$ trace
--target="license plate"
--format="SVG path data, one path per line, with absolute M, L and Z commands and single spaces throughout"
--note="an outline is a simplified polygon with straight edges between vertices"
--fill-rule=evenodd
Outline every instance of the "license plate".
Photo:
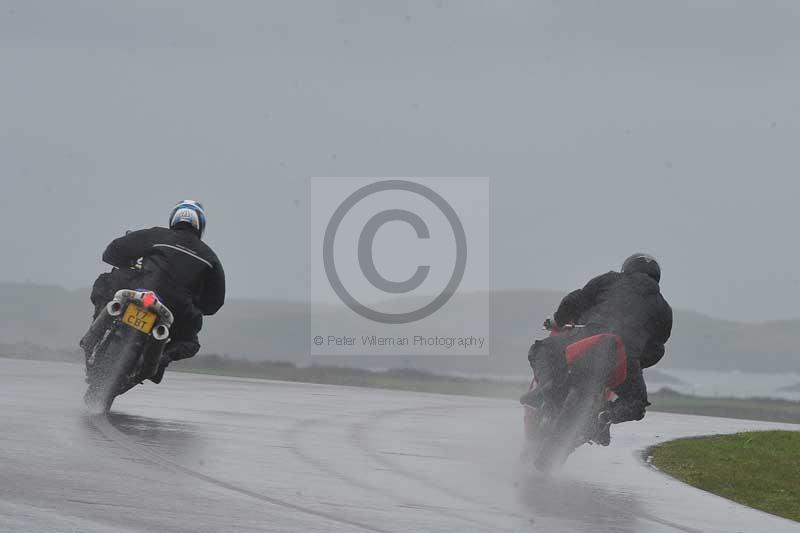
M 147 311 L 132 303 L 130 303 L 124 312 L 122 320 L 126 324 L 144 333 L 149 334 L 154 326 L 157 318 L 157 316 L 154 312 Z

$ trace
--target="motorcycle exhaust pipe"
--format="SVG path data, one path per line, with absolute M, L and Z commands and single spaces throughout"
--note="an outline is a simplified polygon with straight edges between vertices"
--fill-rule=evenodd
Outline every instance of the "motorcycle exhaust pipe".
M 166 340 L 169 336 L 169 328 L 162 324 L 160 324 L 154 328 L 152 332 L 152 335 L 156 341 L 162 341 Z
M 106 308 L 103 308 L 93 322 L 84 337 L 80 340 L 79 345 L 88 355 L 92 351 L 103 332 L 107 326 L 108 318 L 108 313 Z
M 123 303 L 117 300 L 113 300 L 108 303 L 106 309 L 109 315 L 114 317 L 118 316 L 122 313 L 123 307 Z

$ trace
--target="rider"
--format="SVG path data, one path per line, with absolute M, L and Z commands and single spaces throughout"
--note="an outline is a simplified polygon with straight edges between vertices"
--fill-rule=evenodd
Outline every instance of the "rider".
M 184 200 L 173 208 L 169 217 L 169 228 L 157 227 L 130 232 L 110 243 L 103 254 L 103 261 L 115 267 L 110 273 L 101 274 L 95 282 L 90 299 L 95 306 L 95 317 L 120 288 L 144 288 L 155 291 L 164 304 L 172 311 L 174 318 L 170 340 L 166 346 L 157 372 L 149 379 L 160 384 L 166 366 L 172 361 L 193 357 L 199 351 L 198 332 L 202 329 L 203 315 L 213 315 L 223 306 L 225 297 L 225 276 L 223 268 L 215 253 L 201 240 L 206 226 L 206 218 L 203 206 L 198 201 Z
M 648 404 L 647 392 L 642 370 L 658 363 L 665 354 L 664 346 L 671 334 L 672 322 L 672 309 L 661 294 L 659 285 L 661 272 L 658 262 L 649 254 L 637 253 L 626 259 L 620 272 L 608 272 L 592 279 L 581 289 L 575 290 L 563 298 L 549 325 L 556 328 L 569 324 L 585 325 L 534 343 L 528 356 L 539 386 L 521 398 L 521 402 L 535 405 L 551 391 L 556 392 L 567 377 L 567 367 L 564 354 L 567 346 L 581 339 L 602 333 L 616 334 L 623 342 L 627 356 L 627 379 L 614 390 L 618 398 L 599 414 L 597 434 L 593 440 L 606 446 L 610 441 L 609 424 L 643 419 Z M 613 343 L 607 348 L 615 349 Z

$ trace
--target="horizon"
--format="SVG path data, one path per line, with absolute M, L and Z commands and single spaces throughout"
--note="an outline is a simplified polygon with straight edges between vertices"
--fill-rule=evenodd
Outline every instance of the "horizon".
M 340 302 L 327 302 L 278 298 L 254 297 L 228 296 L 225 302 L 236 301 L 245 302 L 282 303 L 302 305 L 316 305 L 345 310 L 346 306 Z M 672 308 L 677 313 L 689 313 L 720 322 L 725 322 L 746 325 L 755 325 L 772 324 L 788 322 L 800 322 L 800 317 L 777 318 L 759 321 L 741 320 L 733 320 L 716 316 L 696 310 L 677 307 Z M 565 296 L 570 290 L 560 291 L 556 289 L 530 288 L 510 289 L 504 288 L 485 291 L 477 290 L 459 291 L 460 296 L 468 296 L 472 294 L 482 294 L 487 292 L 491 295 L 502 293 L 529 292 L 537 292 Z M 92 286 L 69 287 L 56 283 L 43 283 L 32 280 L 19 281 L 9 280 L 0 280 L 0 285 L 34 286 L 41 288 L 58 288 L 69 292 L 90 291 Z M 431 295 L 421 294 L 410 298 L 424 298 Z M 402 296 L 396 300 L 402 300 Z M 224 312 L 224 308 L 220 312 Z

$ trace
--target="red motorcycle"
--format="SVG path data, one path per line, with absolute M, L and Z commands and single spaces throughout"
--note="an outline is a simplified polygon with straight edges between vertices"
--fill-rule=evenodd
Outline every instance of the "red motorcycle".
M 574 450 L 584 444 L 597 442 L 599 414 L 614 397 L 613 389 L 623 383 L 627 376 L 627 362 L 624 344 L 618 336 L 610 333 L 602 333 L 582 338 L 566 346 L 564 353 L 568 370 L 566 380 L 555 390 L 542 393 L 541 385 L 547 387 L 553 384 L 538 384 L 535 374 L 525 397 L 537 397 L 536 407 L 523 402 L 525 442 L 521 459 L 527 464 L 532 462 L 537 471 L 547 472 L 561 465 Z M 562 334 L 567 331 L 585 327 L 581 325 L 569 325 L 558 327 L 549 319 L 543 324 L 552 336 Z M 616 348 L 611 350 L 599 348 L 612 342 Z M 538 389 L 541 394 L 531 394 Z

